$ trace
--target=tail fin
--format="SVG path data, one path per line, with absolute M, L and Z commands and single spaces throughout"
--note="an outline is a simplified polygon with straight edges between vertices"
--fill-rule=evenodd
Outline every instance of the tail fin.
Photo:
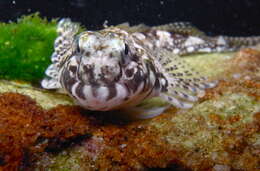
M 248 47 L 254 46 L 260 43 L 260 36 L 256 36 L 244 37 L 235 37 L 223 36 L 219 36 L 221 37 L 225 40 L 230 48 L 235 49 L 243 48 Z

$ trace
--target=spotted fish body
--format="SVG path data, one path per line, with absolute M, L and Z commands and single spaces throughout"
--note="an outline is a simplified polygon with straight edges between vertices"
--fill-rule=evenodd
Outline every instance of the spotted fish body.
M 64 19 L 59 22 L 57 30 L 59 35 L 55 41 L 54 46 L 55 50 L 51 58 L 52 64 L 47 68 L 46 73 L 47 77 L 41 81 L 42 87 L 48 89 L 56 89 L 63 88 L 78 104 L 87 109 L 92 110 L 105 111 L 117 109 L 126 108 L 137 105 L 145 99 L 158 96 L 175 106 L 181 108 L 190 108 L 206 88 L 214 87 L 216 83 L 208 81 L 197 72 L 188 67 L 179 56 L 184 54 L 202 52 L 220 52 L 234 49 L 246 45 L 251 45 L 259 42 L 260 38 L 230 39 L 222 36 L 210 38 L 195 28 L 183 23 L 168 25 L 171 29 L 170 31 L 162 27 L 149 28 L 144 26 L 138 32 L 117 27 L 110 27 L 100 31 L 86 31 L 78 34 L 78 25 L 73 23 L 68 19 Z M 231 42 L 240 42 L 239 46 L 231 46 Z

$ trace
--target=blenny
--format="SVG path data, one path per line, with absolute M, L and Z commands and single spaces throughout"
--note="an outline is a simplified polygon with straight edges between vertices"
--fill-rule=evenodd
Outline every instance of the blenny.
M 107 27 L 99 31 L 86 31 L 79 33 L 79 25 L 74 23 L 69 19 L 62 19 L 58 24 L 57 28 L 58 36 L 54 44 L 54 52 L 51 57 L 52 64 L 47 68 L 46 73 L 47 77 L 41 81 L 42 87 L 46 89 L 63 89 L 82 107 L 89 110 L 104 111 L 129 108 L 137 105 L 145 99 L 156 97 L 160 97 L 174 106 L 180 108 L 191 108 L 193 103 L 197 101 L 199 96 L 203 93 L 205 89 L 214 87 L 217 83 L 209 81 L 191 68 L 179 56 L 192 53 L 216 52 L 231 51 L 246 46 L 256 45 L 260 41 L 260 37 L 253 37 L 237 38 L 221 36 L 214 37 L 210 37 L 188 23 L 176 23 L 155 27 L 150 27 L 143 25 L 133 27 L 129 27 L 125 24 L 113 27 Z

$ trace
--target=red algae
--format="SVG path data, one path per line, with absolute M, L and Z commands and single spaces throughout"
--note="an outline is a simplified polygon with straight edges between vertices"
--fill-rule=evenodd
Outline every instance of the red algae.
M 4 170 L 17 170 L 22 164 L 23 159 L 26 151 L 30 156 L 32 153 L 44 151 L 46 148 L 50 149 L 52 145 L 57 149 L 59 143 L 77 136 L 88 134 L 90 129 L 90 120 L 83 116 L 79 107 L 63 106 L 59 106 L 53 109 L 46 111 L 36 104 L 36 102 L 30 98 L 26 96 L 15 93 L 5 93 L 0 95 L 0 154 L 1 164 L 0 168 Z

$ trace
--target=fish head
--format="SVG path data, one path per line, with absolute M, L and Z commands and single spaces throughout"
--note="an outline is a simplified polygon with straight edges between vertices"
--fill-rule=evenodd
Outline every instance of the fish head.
M 142 58 L 139 56 L 140 50 L 138 46 L 125 31 L 117 29 L 106 29 L 101 31 L 95 32 L 88 31 L 80 34 L 74 40 L 74 52 L 72 56 L 65 64 L 61 72 L 61 83 L 71 96 L 73 96 L 79 104 L 87 109 L 96 110 L 108 110 L 120 108 L 140 103 L 147 95 L 148 89 L 144 88 L 147 85 L 151 83 L 146 81 L 146 77 L 147 77 Z M 146 93 L 142 93 L 145 90 Z
M 77 49 L 77 53 L 80 57 L 81 67 L 81 72 L 86 73 L 82 75 L 82 79 L 87 83 L 107 84 L 112 83 L 119 80 L 122 73 L 121 69 L 121 65 L 126 55 L 126 51 L 127 46 L 123 38 L 112 32 L 85 32 L 81 34 L 76 38 Z

